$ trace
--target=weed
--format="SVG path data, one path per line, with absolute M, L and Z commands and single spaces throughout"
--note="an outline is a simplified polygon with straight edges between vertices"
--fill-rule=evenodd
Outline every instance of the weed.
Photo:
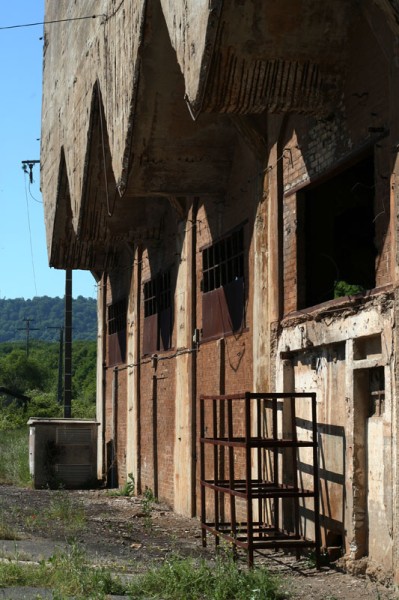
M 309 552 L 305 557 L 305 561 L 308 568 L 316 568 L 317 564 L 316 553 L 313 551 Z M 320 565 L 323 566 L 328 566 L 330 563 L 330 558 L 328 553 L 326 550 L 322 550 L 320 554 Z
M 0 540 L 19 540 L 20 538 L 19 534 L 7 523 L 4 517 L 4 515 L 0 514 Z
M 84 508 L 82 503 L 72 498 L 67 492 L 60 490 L 56 490 L 48 508 L 45 512 L 45 518 L 51 520 L 57 520 L 62 524 L 73 530 L 81 529 L 86 524 L 86 517 Z
M 144 493 L 141 500 L 141 505 L 142 511 L 144 515 L 144 525 L 148 528 L 152 527 L 152 512 L 154 503 L 158 500 L 155 497 L 152 490 L 146 486 Z
M 69 548 L 67 552 L 62 553 L 55 555 L 44 565 L 52 584 L 52 588 L 59 594 L 71 596 L 78 598 L 98 600 L 105 598 L 109 594 L 117 594 L 125 592 L 118 578 L 113 577 L 109 570 L 102 568 L 95 568 L 89 564 L 84 553 L 78 546 L 73 544 Z
M 135 491 L 135 482 L 134 477 L 132 473 L 129 473 L 128 476 L 127 480 L 124 485 L 120 488 L 116 490 L 109 490 L 108 493 L 111 496 L 120 496 L 129 497 L 134 495 Z
M 64 529 L 66 534 L 70 533 L 75 533 L 84 527 L 86 523 L 86 516 L 84 508 L 81 502 L 73 498 L 63 489 L 52 492 L 53 495 L 47 509 L 42 512 L 38 512 L 27 517 L 25 522 L 27 527 L 32 528 L 53 528 L 55 523 L 63 529 Z
M 264 569 L 240 569 L 227 552 L 218 555 L 214 564 L 173 556 L 160 567 L 150 569 L 144 574 L 134 576 L 130 583 L 124 584 L 106 568 L 95 567 L 89 563 L 85 554 L 77 544 L 70 544 L 66 551 L 54 555 L 48 560 L 35 564 L 25 564 L 11 560 L 0 562 L 0 587 L 26 586 L 47 588 L 52 590 L 54 600 L 62 600 L 69 596 L 77 599 L 105 600 L 108 594 L 125 595 L 137 600 L 147 598 L 169 600 L 231 600 L 280 600 L 285 597 L 279 590 L 279 581 Z
M 89 599 L 96 600 L 104 600 L 110 594 L 122 594 L 126 591 L 119 579 L 115 577 L 106 568 L 96 568 L 89 564 L 83 551 L 77 545 L 71 545 L 66 552 L 54 555 L 47 561 L 42 561 L 37 565 L 10 561 L 0 563 L 0 587 L 27 586 L 48 588 L 53 590 L 53 600 L 60 600 L 66 597 L 73 597 L 77 600 Z
M 4 587 L 23 586 L 39 587 L 42 583 L 42 578 L 40 575 L 37 565 L 16 563 L 10 560 L 9 561 L 0 563 L 0 589 Z
M 0 483 L 4 483 L 18 485 L 25 485 L 29 484 L 31 480 L 29 472 L 28 449 L 28 432 L 26 428 L 15 430 L 2 430 L 0 438 Z
M 279 581 L 264 569 L 240 569 L 232 558 L 220 555 L 216 558 L 216 563 L 211 565 L 202 560 L 199 564 L 192 559 L 185 559 L 178 557 L 173 557 L 165 562 L 161 567 L 151 569 L 144 574 L 135 578 L 128 586 L 128 590 L 131 597 L 137 600 L 147 598 L 170 600 L 229 600 L 233 598 L 237 600 L 276 600 L 284 598 L 284 594 L 279 591 Z

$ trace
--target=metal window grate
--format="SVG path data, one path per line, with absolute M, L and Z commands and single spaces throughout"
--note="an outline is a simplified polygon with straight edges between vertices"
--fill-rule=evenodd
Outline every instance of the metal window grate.
M 171 277 L 170 270 L 160 274 L 156 277 L 144 283 L 144 316 L 147 317 L 151 316 L 171 307 Z
M 244 230 L 241 228 L 228 236 L 220 240 L 209 247 L 204 249 L 202 253 L 203 269 L 203 292 L 208 292 L 224 286 L 244 276 Z
M 108 306 L 108 334 L 111 335 L 118 332 L 122 331 L 126 329 L 127 309 L 127 302 L 125 298 Z

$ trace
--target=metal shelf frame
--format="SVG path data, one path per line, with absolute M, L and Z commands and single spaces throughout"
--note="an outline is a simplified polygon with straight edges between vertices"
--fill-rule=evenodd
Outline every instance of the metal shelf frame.
M 241 394 L 208 396 L 203 394 L 200 398 L 200 468 L 202 545 L 206 546 L 208 533 L 214 535 L 216 546 L 223 539 L 233 544 L 234 550 L 241 548 L 247 552 L 248 565 L 253 566 L 255 550 L 285 548 L 294 549 L 298 558 L 304 549 L 315 549 L 316 567 L 320 568 L 320 546 L 319 486 L 316 399 L 316 393 L 256 393 L 246 392 Z M 301 533 L 299 499 L 313 498 L 314 530 L 314 540 L 306 539 Z M 308 426 L 312 439 L 298 440 L 298 424 L 296 403 L 307 400 L 310 405 L 311 418 Z M 310 448 L 312 457 L 310 468 L 313 489 L 305 489 L 302 484 L 298 453 L 300 448 Z M 292 525 L 288 530 L 283 530 L 282 502 L 293 502 Z M 279 434 L 279 411 L 288 410 L 289 433 Z M 284 471 L 283 452 L 290 453 L 288 473 Z M 245 521 L 237 519 L 238 510 L 245 511 Z M 265 406 L 268 413 L 268 424 L 265 429 Z M 210 522 L 207 515 L 211 510 L 213 514 Z M 224 515 L 228 506 L 229 519 Z M 238 469 L 240 477 L 236 476 Z

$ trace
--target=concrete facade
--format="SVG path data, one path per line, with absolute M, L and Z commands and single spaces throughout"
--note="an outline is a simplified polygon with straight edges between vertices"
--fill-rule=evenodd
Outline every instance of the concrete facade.
M 93 17 L 46 25 L 45 38 L 41 173 L 50 264 L 55 267 L 89 269 L 98 277 L 98 367 L 99 475 L 110 485 L 122 484 L 131 472 L 139 492 L 148 487 L 182 514 L 198 515 L 198 395 L 244 391 L 302 391 L 317 392 L 322 529 L 323 545 L 342 548 L 349 561 L 368 556 L 369 564 L 399 579 L 398 375 L 396 366 L 398 353 L 398 186 L 399 115 L 397 111 L 399 6 L 392 0 L 336 1 L 291 0 L 288 6 L 263 0 L 174 2 L 167 0 L 46 1 L 46 21 Z M 312 536 L 312 514 L 305 501 L 300 511 L 303 529 Z M 299 456 L 305 481 L 309 461 L 305 451 Z M 306 431 L 307 414 L 298 415 Z

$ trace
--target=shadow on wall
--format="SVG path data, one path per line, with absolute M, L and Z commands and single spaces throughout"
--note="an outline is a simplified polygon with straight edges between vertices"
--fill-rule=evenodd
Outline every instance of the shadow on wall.
M 344 520 L 345 510 L 345 464 L 346 444 L 345 427 L 318 423 L 317 427 L 318 433 L 318 452 L 320 503 L 320 521 L 322 544 L 328 547 L 342 547 L 345 534 Z M 308 537 L 307 529 L 310 523 L 314 524 L 314 513 L 308 507 L 305 500 L 299 508 L 299 513 L 304 537 Z M 313 475 L 313 468 L 300 456 L 298 462 L 299 484 L 306 488 L 306 480 Z M 296 418 L 298 428 L 311 432 L 311 422 L 301 418 Z

